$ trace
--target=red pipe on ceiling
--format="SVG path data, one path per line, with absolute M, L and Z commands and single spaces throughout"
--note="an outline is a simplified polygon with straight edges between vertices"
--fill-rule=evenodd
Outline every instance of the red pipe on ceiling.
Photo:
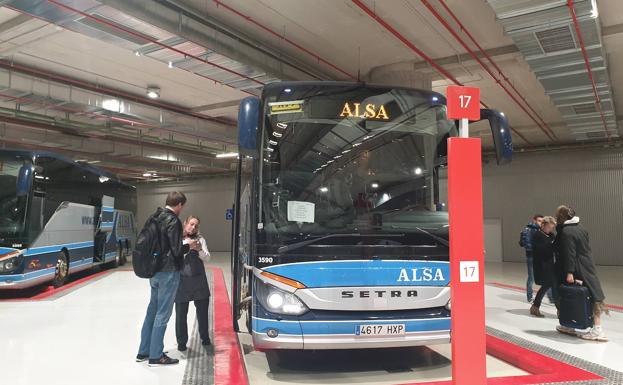
M 324 64 L 350 78 L 354 80 L 358 80 L 357 77 L 325 59 L 324 59 L 303 46 L 289 39 L 270 28 L 260 23 L 249 16 L 226 4 L 219 0 L 213 0 L 216 5 L 224 8 L 225 9 L 262 29 L 270 34 L 279 38 L 303 52 L 311 56 L 319 62 Z
M 537 112 L 533 108 L 522 94 L 518 91 L 514 85 L 501 69 L 481 46 L 473 36 L 465 27 L 454 13 L 447 5 L 444 0 L 439 0 L 440 3 L 447 12 L 459 26 L 462 32 L 464 32 L 475 45 L 481 53 L 496 70 L 498 73 L 530 110 L 539 120 L 546 129 L 557 139 L 557 137 L 551 128 Z M 426 6 L 431 9 L 427 1 L 423 0 Z M 494 77 L 497 83 L 503 88 L 502 84 Z M 488 69 L 486 71 L 490 73 Z
M 592 69 L 586 50 L 576 13 L 573 0 L 567 0 L 567 4 L 575 29 L 581 49 L 587 71 L 588 77 L 591 82 L 596 106 L 600 113 L 601 118 L 608 140 L 612 139 L 609 132 L 602 107 L 600 98 L 597 90 L 595 81 L 592 73 Z
M 93 20 L 99 23 L 143 39 L 161 47 L 172 51 L 184 56 L 215 67 L 219 69 L 251 81 L 260 85 L 264 85 L 264 83 L 258 80 L 228 68 L 201 58 L 195 55 L 183 51 L 163 43 L 146 35 L 140 34 L 135 31 L 116 24 L 79 10 L 55 0 L 46 0 L 49 2 L 67 11 L 72 12 Z M 207 77 L 205 77 L 217 83 L 225 85 L 235 89 L 235 88 L 214 79 Z M 249 92 L 237 89 L 238 90 L 244 92 L 249 93 Z
M 419 49 L 405 37 L 396 30 L 389 24 L 368 7 L 360 0 L 350 0 L 378 23 L 391 33 L 404 44 L 427 62 L 442 75 L 457 85 L 462 86 L 464 85 L 450 74 L 450 73 Z M 532 143 L 528 140 L 520 133 L 511 126 L 511 130 L 527 144 L 531 145 Z M 487 108 L 489 107 L 483 102 L 480 103 Z
M 506 93 L 541 129 L 549 139 L 553 141 L 557 139 L 556 135 L 553 132 L 548 126 L 544 126 L 531 115 L 530 113 L 521 103 L 497 78 L 491 70 L 465 42 L 449 24 L 436 10 L 429 2 L 428 0 L 420 0 L 456 40 L 457 40 L 491 77 Z M 524 101 L 529 108 L 532 109 L 518 91 L 513 87 L 515 91 Z M 462 31 L 471 36 L 464 26 L 459 22 Z M 485 51 L 478 45 L 477 45 L 481 51 Z M 498 71 L 502 74 L 502 73 L 498 67 Z M 502 76 L 507 79 L 503 74 Z

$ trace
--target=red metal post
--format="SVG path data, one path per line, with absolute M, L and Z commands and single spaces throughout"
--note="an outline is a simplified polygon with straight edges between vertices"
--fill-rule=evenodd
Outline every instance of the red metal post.
M 477 385 L 486 384 L 486 345 L 484 289 L 483 203 L 482 198 L 481 141 L 476 138 L 449 138 L 448 143 L 448 190 L 450 237 L 451 301 L 452 317 L 451 321 L 452 349 L 452 376 L 454 385 Z

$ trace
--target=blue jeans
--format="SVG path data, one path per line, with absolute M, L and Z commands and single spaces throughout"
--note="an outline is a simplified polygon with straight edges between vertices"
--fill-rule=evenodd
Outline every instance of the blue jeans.
M 177 290 L 180 280 L 180 274 L 178 270 L 174 272 L 157 272 L 150 280 L 151 292 L 151 296 L 142 328 L 141 333 L 141 340 L 138 354 L 149 355 L 149 359 L 158 359 L 162 356 L 164 347 L 164 337 L 167 324 L 172 314 L 174 301 Z
M 527 301 L 531 301 L 533 297 L 534 272 L 533 267 L 533 257 L 531 252 L 526 252 L 526 256 L 528 275 L 526 284 L 527 294 Z

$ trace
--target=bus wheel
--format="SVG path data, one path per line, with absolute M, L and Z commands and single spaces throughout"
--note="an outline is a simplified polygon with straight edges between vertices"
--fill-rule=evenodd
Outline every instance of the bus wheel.
M 69 264 L 67 255 L 63 252 L 61 252 L 58 257 L 56 264 L 55 273 L 54 278 L 52 284 L 56 288 L 63 286 L 66 282 L 69 275 Z
M 123 250 L 119 245 L 118 251 L 113 262 L 111 263 L 111 267 L 114 268 L 118 267 L 123 263 L 121 263 L 123 256 Z

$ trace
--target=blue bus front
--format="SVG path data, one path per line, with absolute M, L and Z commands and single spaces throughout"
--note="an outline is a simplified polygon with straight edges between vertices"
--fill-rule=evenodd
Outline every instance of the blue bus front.
M 397 88 L 338 83 L 278 83 L 266 87 L 260 101 L 247 100 L 241 107 L 241 153 L 238 192 L 233 260 L 234 318 L 246 319 L 256 347 L 266 349 L 321 349 L 411 346 L 450 342 L 448 218 L 442 189 L 446 176 L 446 138 L 456 134 L 456 123 L 446 118 L 445 97 L 434 92 Z M 247 114 L 257 106 L 261 118 L 253 125 L 253 116 Z

